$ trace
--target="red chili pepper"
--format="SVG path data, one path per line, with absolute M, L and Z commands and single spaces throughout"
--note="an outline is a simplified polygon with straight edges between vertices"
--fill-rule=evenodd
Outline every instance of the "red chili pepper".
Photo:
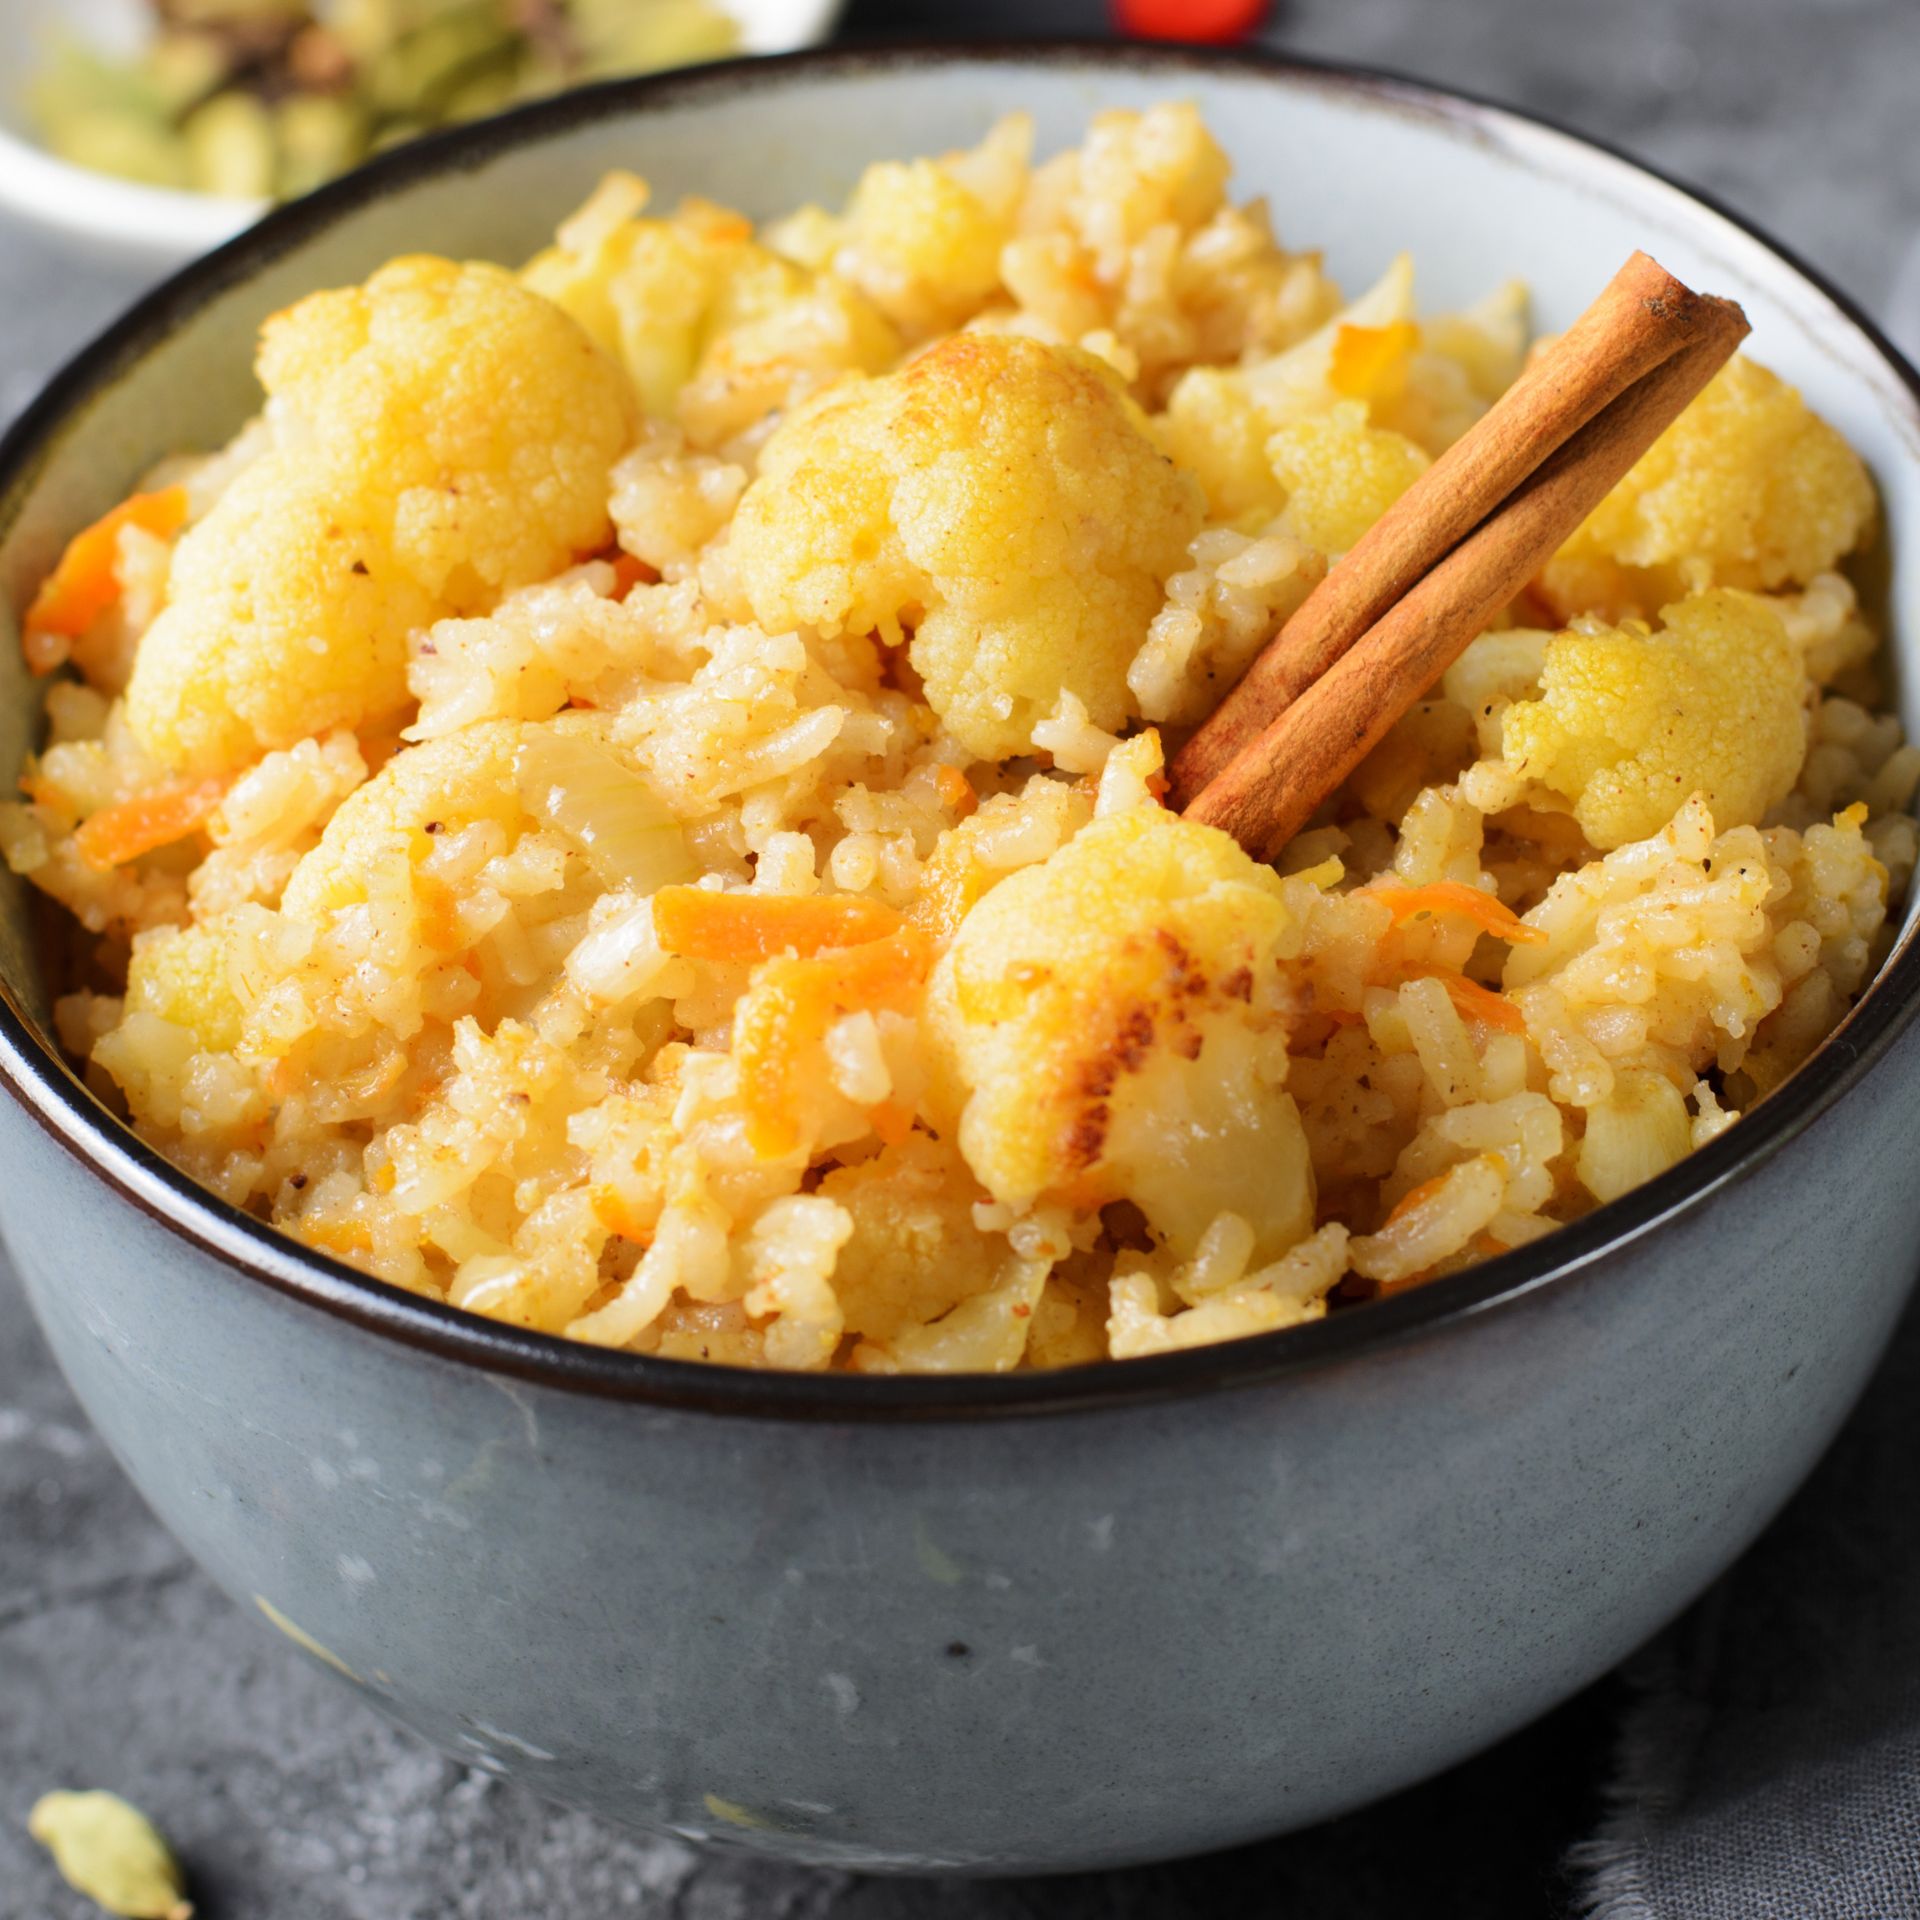
M 1268 11 L 1267 0 L 1113 0 L 1112 11 L 1120 31 L 1143 38 L 1212 43 L 1234 41 L 1256 30 Z

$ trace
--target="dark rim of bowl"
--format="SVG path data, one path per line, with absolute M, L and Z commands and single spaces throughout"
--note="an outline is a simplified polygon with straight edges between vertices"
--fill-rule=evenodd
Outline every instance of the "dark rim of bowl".
M 1754 1172 L 1854 1084 L 1920 1010 L 1920 944 L 1910 929 L 1843 1023 L 1782 1088 L 1725 1133 L 1641 1188 L 1536 1242 L 1406 1293 L 1363 1304 L 1305 1325 L 1163 1356 L 1025 1374 L 884 1377 L 764 1372 L 601 1349 L 483 1318 L 377 1280 L 297 1241 L 203 1190 L 108 1112 L 42 1038 L 8 983 L 0 982 L 0 1061 L 9 1094 L 51 1135 L 133 1205 L 236 1272 L 368 1330 L 450 1360 L 577 1394 L 735 1416 L 861 1422 L 971 1419 L 1103 1410 L 1255 1384 L 1348 1361 L 1506 1303 L 1581 1271 Z M 1620 163 L 1729 223 L 1816 289 L 1856 327 L 1920 407 L 1920 377 L 1853 301 L 1749 219 L 1618 149 L 1538 115 L 1382 70 L 1250 50 L 1040 39 L 993 42 L 874 42 L 726 62 L 593 86 L 414 142 L 282 209 L 164 282 L 63 366 L 0 442 L 0 499 L 19 500 L 66 418 L 223 290 L 340 217 L 416 179 L 474 167 L 559 129 L 664 103 L 778 87 L 789 77 L 976 61 L 1179 72 L 1266 73 L 1479 128 L 1506 122 L 1559 137 L 1577 154 Z

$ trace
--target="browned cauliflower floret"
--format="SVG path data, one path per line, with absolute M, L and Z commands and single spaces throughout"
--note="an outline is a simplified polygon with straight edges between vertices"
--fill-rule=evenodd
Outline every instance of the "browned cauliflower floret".
M 1752 360 L 1736 357 L 1708 386 L 1581 526 L 1545 571 L 1542 585 L 1563 616 L 1590 608 L 1606 612 L 1643 611 L 1705 585 L 1766 589 L 1809 581 L 1861 543 L 1875 514 L 1875 494 L 1862 463 L 1840 434 L 1808 408 L 1797 390 Z
M 912 631 L 911 659 L 948 731 L 982 758 L 1031 751 L 1032 731 L 1067 690 L 1082 700 L 1094 725 L 1113 730 L 1134 712 L 1125 673 L 1201 520 L 1198 490 L 1152 447 L 1137 411 L 1089 356 L 1009 336 L 965 333 L 946 340 L 887 378 L 843 384 L 798 411 L 766 444 L 758 477 L 742 498 L 731 539 L 734 561 L 757 620 L 773 629 L 809 624 L 826 632 L 876 632 L 892 643 Z
M 364 287 L 315 295 L 268 322 L 259 359 L 275 441 L 177 546 L 167 604 L 141 641 L 128 692 L 129 718 L 144 747 L 169 766 L 219 773 L 313 734 L 390 715 L 406 703 L 406 635 L 439 616 L 484 610 L 504 591 L 548 576 L 608 540 L 609 470 L 632 436 L 636 418 L 625 378 L 570 318 L 498 269 L 417 257 L 386 266 Z
M 1794 786 L 1805 753 L 1804 702 L 1807 691 L 1798 655 L 1776 610 L 1754 594 L 1715 589 L 1663 609 L 1662 629 L 1593 627 L 1558 634 L 1545 648 L 1540 700 L 1516 703 L 1504 713 L 1501 748 L 1508 764 L 1572 802 L 1575 817 L 1594 846 L 1608 850 L 1656 834 L 1695 794 L 1704 798 L 1720 831 L 1756 823 Z
M 958 1135 L 963 1156 L 995 1199 L 1015 1207 L 1043 1201 L 1084 1209 L 1125 1198 L 1139 1206 L 1156 1232 L 1186 1258 L 1218 1213 L 1232 1211 L 1252 1222 L 1261 1258 L 1277 1255 L 1312 1229 L 1313 1189 L 1303 1128 L 1283 1081 L 1287 1058 L 1275 1004 L 1277 948 L 1291 925 L 1278 877 L 1249 858 L 1228 835 L 1144 804 L 1094 821 L 1044 863 L 1012 874 L 974 905 L 932 978 L 927 1001 L 928 1030 L 964 1100 Z

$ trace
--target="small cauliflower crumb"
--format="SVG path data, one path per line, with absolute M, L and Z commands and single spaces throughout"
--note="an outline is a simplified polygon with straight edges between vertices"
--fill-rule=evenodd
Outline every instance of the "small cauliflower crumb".
M 259 359 L 275 446 L 240 474 L 205 519 L 180 539 L 166 605 L 142 639 L 128 692 L 129 720 L 144 746 L 168 767 L 222 773 L 309 735 L 390 715 L 406 704 L 406 635 L 442 615 L 486 610 L 502 593 L 548 576 L 609 540 L 609 471 L 633 436 L 636 418 L 626 379 L 574 321 L 498 268 L 419 257 L 392 262 L 363 286 L 314 295 L 268 322 Z
M 1634 623 L 1618 629 L 1595 624 L 1559 634 L 1546 646 L 1539 699 L 1510 706 L 1503 721 L 1502 756 L 1521 776 L 1539 782 L 1567 801 L 1591 844 L 1605 851 L 1656 834 L 1694 794 L 1703 796 L 1720 831 L 1757 822 L 1794 786 L 1805 752 L 1804 683 L 1797 654 L 1776 611 L 1753 594 L 1716 589 L 1664 608 L 1657 633 Z
M 809 624 L 825 632 L 874 632 L 892 644 L 912 633 L 911 658 L 945 727 L 975 755 L 998 758 L 1032 750 L 1033 728 L 1056 711 L 1063 690 L 1080 700 L 1092 725 L 1113 732 L 1136 712 L 1125 674 L 1201 521 L 1199 491 L 1152 446 L 1138 411 L 1090 356 L 1015 337 L 965 333 L 947 339 L 886 379 L 846 382 L 797 412 L 771 438 L 735 518 L 731 555 L 757 620 L 771 630 Z

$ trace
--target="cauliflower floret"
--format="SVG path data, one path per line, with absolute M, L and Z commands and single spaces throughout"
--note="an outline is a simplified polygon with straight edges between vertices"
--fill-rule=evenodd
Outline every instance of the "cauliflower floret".
M 1798 391 L 1752 360 L 1736 357 L 1686 409 L 1568 541 L 1542 576 L 1546 591 L 1563 616 L 1591 607 L 1607 612 L 1640 611 L 1706 585 L 1765 588 L 1810 581 L 1863 541 L 1875 513 L 1874 487 L 1858 457 L 1837 431 L 1807 408 Z
M 243 766 L 265 751 L 393 713 L 405 703 L 408 632 L 429 622 L 438 611 L 431 597 L 394 567 L 383 537 L 364 526 L 350 527 L 321 490 L 280 456 L 267 455 L 240 474 L 204 520 L 182 537 L 175 553 L 167 605 L 141 639 L 127 696 L 128 719 L 140 743 L 162 763 L 198 773 L 218 773 Z
M 381 871 L 396 853 L 413 865 L 430 853 L 436 837 L 490 821 L 510 830 L 522 825 L 526 813 L 515 780 L 514 756 L 525 737 L 548 730 L 509 720 L 491 720 L 400 752 L 372 779 L 347 796 L 328 823 L 318 846 L 302 858 L 285 887 L 282 905 L 286 917 L 320 925 L 340 910 L 370 898 Z
M 1272 516 L 1284 503 L 1286 490 L 1268 458 L 1269 441 L 1282 425 L 1321 414 L 1346 398 L 1333 380 L 1341 337 L 1410 327 L 1413 313 L 1413 268 L 1403 253 L 1375 285 L 1300 342 L 1248 366 L 1194 366 L 1181 377 L 1155 425 L 1172 456 L 1200 479 L 1213 519 L 1234 522 Z
M 232 976 L 233 945 L 222 920 L 205 924 L 153 930 L 135 939 L 129 964 L 125 1009 L 127 1016 L 154 1015 L 192 1033 L 201 1051 L 229 1052 L 240 1039 L 245 1008 Z
M 1313 1188 L 1304 1133 L 1285 1078 L 1284 1033 L 1278 1020 L 1276 951 L 1292 928 L 1280 880 L 1221 833 L 1144 804 L 1096 820 L 1046 862 L 1010 875 L 972 907 L 928 987 L 926 1024 L 962 1106 L 957 1133 L 963 1157 L 997 1201 L 1017 1207 L 1048 1199 L 1084 1210 L 1126 1197 L 1183 1259 L 1222 1210 L 1251 1220 L 1260 1258 L 1272 1258 L 1312 1230 Z
M 393 261 L 361 287 L 317 293 L 267 323 L 258 364 L 276 433 L 289 456 L 311 467 L 348 518 L 388 527 L 396 565 L 455 613 L 484 609 L 503 591 L 547 577 L 609 540 L 608 474 L 638 425 L 631 392 L 619 369 L 568 316 L 497 267 L 418 256 Z
M 649 417 L 680 423 L 692 445 L 706 450 L 728 444 L 845 370 L 880 371 L 899 357 L 900 337 L 876 307 L 842 277 L 801 267 L 756 242 L 746 217 L 704 201 L 688 200 L 668 220 L 635 219 L 647 199 L 644 181 L 615 172 L 561 230 L 559 242 L 527 264 L 524 283 L 562 307 L 626 367 Z
M 1288 492 L 1283 527 L 1325 555 L 1344 555 L 1430 465 L 1429 457 L 1413 442 L 1395 431 L 1368 426 L 1363 404 L 1347 400 L 1322 417 L 1296 421 L 1280 428 L 1267 443 L 1267 458 L 1274 474 Z
M 810 624 L 824 632 L 876 632 L 892 644 L 912 630 L 911 658 L 934 709 L 958 741 L 983 758 L 1030 752 L 1033 727 L 1056 709 L 1063 688 L 1082 701 L 1093 725 L 1115 731 L 1134 711 L 1125 673 L 1201 520 L 1198 490 L 1152 447 L 1138 412 L 1091 357 L 1010 336 L 955 335 L 883 380 L 844 383 L 798 411 L 771 438 L 735 517 L 731 556 L 756 618 L 770 630 Z
M 1754 594 L 1713 589 L 1665 608 L 1659 633 L 1634 624 L 1618 630 L 1597 626 L 1558 634 L 1545 648 L 1539 700 L 1516 703 L 1504 715 L 1501 750 L 1510 767 L 1567 799 L 1588 839 L 1603 851 L 1654 835 L 1696 794 L 1704 798 L 1720 831 L 1757 822 L 1794 786 L 1805 753 L 1804 680 L 1797 653 L 1777 612 Z
M 809 207 L 770 233 L 771 244 L 812 265 L 832 264 L 889 318 L 917 339 L 955 327 L 977 313 L 999 286 L 1001 250 L 1010 237 L 1027 175 L 1033 128 L 1025 115 L 1012 115 L 997 124 L 978 148 L 936 159 L 875 163 L 864 172 L 843 215 L 837 219 Z
M 609 539 L 609 471 L 633 434 L 635 415 L 624 378 L 571 320 L 498 269 L 417 257 L 383 267 L 364 287 L 315 295 L 267 323 L 259 361 L 276 444 L 241 474 L 175 551 L 168 603 L 140 643 L 128 692 L 129 719 L 145 747 L 172 767 L 215 774 L 324 730 L 388 716 L 406 703 L 405 636 L 438 616 L 485 610 L 503 591 L 547 576 Z
M 939 1318 L 961 1301 L 989 1290 L 999 1277 L 1008 1252 L 1005 1244 L 976 1230 L 971 1209 L 981 1194 L 951 1145 L 917 1131 L 872 1159 L 830 1171 L 820 1183 L 819 1194 L 843 1207 L 853 1226 L 831 1275 L 848 1331 L 881 1342 Z

